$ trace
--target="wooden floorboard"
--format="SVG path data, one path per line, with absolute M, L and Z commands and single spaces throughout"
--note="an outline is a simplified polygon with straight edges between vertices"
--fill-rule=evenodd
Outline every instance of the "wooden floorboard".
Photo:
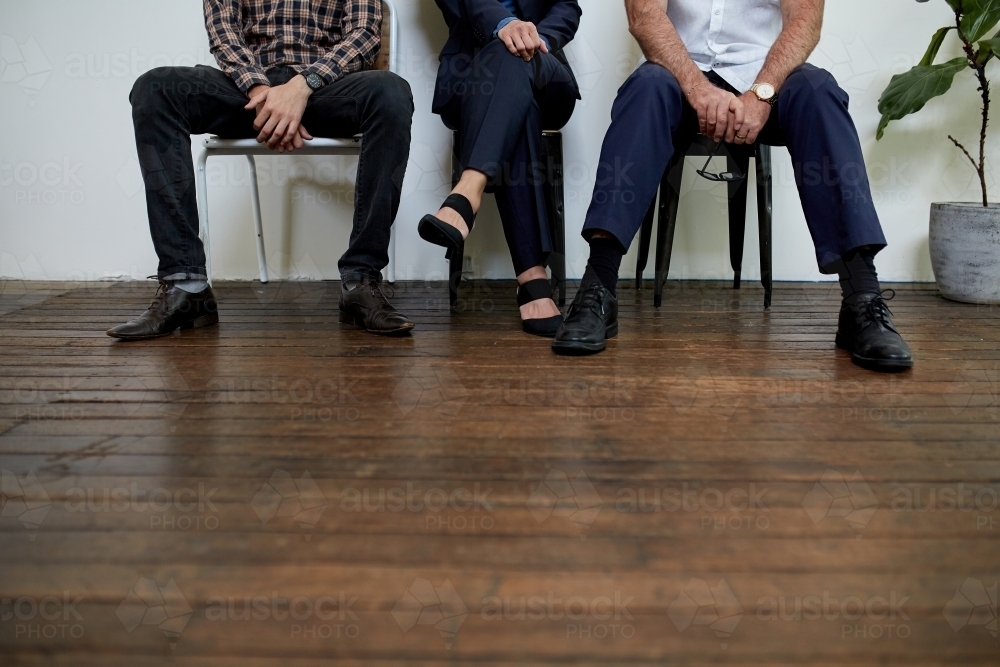
M 512 282 L 465 282 L 458 313 L 450 313 L 442 283 L 398 283 L 392 300 L 419 324 L 412 338 L 382 339 L 337 323 L 338 283 L 217 283 L 222 325 L 136 344 L 113 342 L 103 330 L 137 314 L 153 298 L 151 283 L 43 283 L 0 280 L 0 464 L 4 505 L 0 518 L 0 652 L 4 665 L 358 666 L 568 664 L 591 665 L 998 665 L 997 588 L 1000 566 L 1000 308 L 947 302 L 929 284 L 897 285 L 890 306 L 917 359 L 914 371 L 891 376 L 866 373 L 833 345 L 839 301 L 837 284 L 777 283 L 772 308 L 764 312 L 760 286 L 669 281 L 661 309 L 653 308 L 651 288 L 620 287 L 622 334 L 598 357 L 553 356 L 546 341 L 521 334 Z

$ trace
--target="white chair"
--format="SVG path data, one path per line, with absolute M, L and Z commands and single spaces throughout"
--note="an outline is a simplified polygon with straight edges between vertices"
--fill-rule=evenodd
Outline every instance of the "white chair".
M 254 139 L 232 140 L 211 136 L 203 141 L 204 148 L 199 158 L 196 169 L 200 232 L 206 256 L 206 271 L 210 283 L 212 277 L 207 188 L 206 162 L 210 156 L 231 155 L 242 155 L 247 157 L 251 184 L 251 197 L 257 243 L 257 249 L 261 283 L 269 282 L 263 237 L 261 213 L 255 156 L 272 156 L 277 154 Z M 375 69 L 397 72 L 398 57 L 395 38 L 398 33 L 398 17 L 391 0 L 382 0 L 383 14 L 380 55 Z M 316 139 L 306 142 L 305 148 L 295 151 L 295 155 L 359 155 L 361 150 L 361 135 L 348 139 Z M 395 283 L 395 226 L 390 234 L 389 261 L 387 269 L 387 280 Z

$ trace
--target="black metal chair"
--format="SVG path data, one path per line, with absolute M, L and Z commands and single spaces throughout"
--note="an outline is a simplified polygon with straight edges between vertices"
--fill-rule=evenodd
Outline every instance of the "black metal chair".
M 662 303 L 663 288 L 669 271 L 685 156 L 710 156 L 717 143 L 710 138 L 699 134 L 686 146 L 678 146 L 661 182 L 657 238 L 654 304 L 658 309 Z M 722 144 L 727 160 L 727 171 L 749 175 L 749 164 L 751 157 L 755 159 L 760 248 L 761 280 L 765 292 L 764 307 L 770 308 L 772 295 L 772 173 L 770 146 L 758 143 L 751 145 Z M 728 182 L 729 212 L 730 259 L 735 274 L 733 288 L 740 289 L 747 204 L 747 178 Z M 636 289 L 642 289 L 642 272 L 647 265 L 656 205 L 655 198 L 642 224 L 636 274 Z
M 566 304 L 565 215 L 564 167 L 562 134 L 558 131 L 544 131 L 543 136 L 543 161 L 546 167 L 544 189 L 553 249 L 547 261 L 547 265 L 550 270 L 553 293 L 558 295 L 557 302 L 560 307 Z M 458 301 L 458 287 L 461 281 L 464 257 L 459 257 L 449 261 L 449 293 L 451 309 L 456 309 Z M 461 170 L 459 156 L 459 134 L 455 132 L 453 140 L 452 179 L 454 188 L 461 176 Z

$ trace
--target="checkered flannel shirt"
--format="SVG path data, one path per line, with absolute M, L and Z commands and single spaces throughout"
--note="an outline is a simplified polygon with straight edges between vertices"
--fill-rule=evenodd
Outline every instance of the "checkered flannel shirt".
M 380 0 L 204 0 L 204 9 L 211 50 L 222 70 L 229 74 L 244 93 L 257 84 L 270 84 L 264 72 L 273 67 L 286 65 L 305 75 L 318 74 L 328 85 L 345 75 L 373 66 L 378 54 L 380 44 L 382 9 Z

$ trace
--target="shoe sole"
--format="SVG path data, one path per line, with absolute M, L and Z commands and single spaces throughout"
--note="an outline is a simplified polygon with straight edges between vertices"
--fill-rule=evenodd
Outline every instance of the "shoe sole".
M 913 360 L 890 360 L 870 358 L 859 355 L 853 352 L 839 333 L 836 338 L 836 346 L 852 354 L 852 363 L 867 370 L 890 373 L 901 372 L 912 369 L 914 364 Z
M 455 254 L 461 250 L 455 243 L 454 239 L 438 226 L 437 219 L 429 215 L 423 218 L 418 225 L 418 234 L 421 238 L 430 243 L 442 247 L 446 249 L 446 259 L 451 260 Z M 456 233 L 460 233 L 456 228 Z
M 197 329 L 219 324 L 219 317 L 217 313 L 212 313 L 183 324 L 176 329 L 166 332 L 158 334 L 135 336 L 120 335 L 109 332 L 105 333 L 110 337 L 124 341 L 134 341 L 149 340 L 168 336 L 179 330 Z
M 619 327 L 617 322 L 606 330 L 605 340 L 595 343 L 565 342 L 553 341 L 552 346 L 553 351 L 558 354 L 569 355 L 586 355 L 598 353 L 605 350 L 607 345 L 606 341 L 617 336 Z
M 415 324 L 411 323 L 397 329 L 384 331 L 379 331 L 370 329 L 365 326 L 361 317 L 341 310 L 339 312 L 339 320 L 341 323 L 354 325 L 370 333 L 389 336 L 404 334 L 411 331 L 415 328 Z

